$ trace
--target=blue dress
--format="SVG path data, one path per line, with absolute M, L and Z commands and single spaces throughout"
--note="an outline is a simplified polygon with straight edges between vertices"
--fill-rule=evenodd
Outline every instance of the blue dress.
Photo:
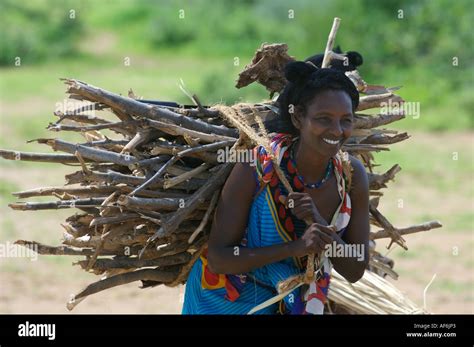
M 205 254 L 194 264 L 187 280 L 182 314 L 246 314 L 256 306 L 277 295 L 276 287 L 279 282 L 304 271 L 304 265 L 299 258 L 290 258 L 255 269 L 249 273 L 240 275 L 231 275 L 213 274 L 207 267 L 207 260 Z M 257 180 L 256 192 L 251 206 L 244 240 L 242 246 L 250 248 L 256 248 L 269 246 L 291 241 L 302 236 L 306 227 L 305 223 L 295 217 L 279 202 L 278 195 L 288 195 L 287 191 L 283 185 L 266 165 L 265 158 L 265 150 L 259 146 L 255 148 L 260 164 L 255 167 L 255 176 Z M 301 287 L 294 290 L 283 298 L 280 302 L 270 305 L 256 312 L 255 314 L 304 313 L 305 309 L 304 294 Z M 344 178 L 339 158 L 335 157 L 333 161 L 342 205 L 337 209 L 333 220 L 340 234 L 344 231 L 349 221 L 344 212 L 350 216 L 350 199 L 344 188 Z M 287 150 L 294 140 L 286 136 L 281 136 L 272 142 L 274 152 L 278 154 L 280 166 L 288 178 L 294 176 L 293 168 L 289 158 Z M 302 187 L 295 186 L 295 190 L 302 191 Z

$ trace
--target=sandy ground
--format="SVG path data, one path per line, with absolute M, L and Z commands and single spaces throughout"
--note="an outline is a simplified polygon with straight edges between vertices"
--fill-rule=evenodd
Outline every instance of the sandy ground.
M 421 185 L 417 176 L 406 175 L 402 172 L 381 200 L 380 209 L 395 224 L 401 227 L 438 218 L 443 224 L 444 228 L 406 236 L 409 252 L 396 248 L 389 251 L 389 256 L 395 260 L 395 269 L 400 275 L 399 279 L 392 282 L 417 304 L 423 307 L 423 290 L 435 273 L 437 277 L 427 292 L 427 309 L 434 313 L 474 313 L 474 292 L 473 251 L 474 241 L 472 221 L 473 201 L 468 189 L 464 186 L 440 192 L 428 183 Z M 78 267 L 69 265 L 77 258 L 42 256 L 36 262 L 26 258 L 0 258 L 0 313 L 67 313 L 66 304 L 71 294 L 76 293 L 89 283 L 99 279 L 95 275 L 86 273 Z M 76 307 L 72 313 L 180 313 L 184 287 L 171 288 L 159 287 L 140 290 L 137 282 L 109 290 L 89 297 Z M 14 197 L 3 195 L 0 208 L 0 243 L 4 244 L 19 239 L 33 240 L 54 245 L 59 244 L 61 235 L 60 223 L 70 214 L 71 210 L 28 212 L 12 211 L 5 204 L 15 201 Z M 1 181 L 5 185 L 2 191 L 21 190 L 40 186 L 55 185 L 63 181 L 64 173 L 73 171 L 67 167 L 51 170 L 50 163 L 34 166 L 10 162 L 1 166 Z M 472 134 L 433 135 L 417 134 L 413 138 L 434 146 L 451 143 L 459 145 L 460 140 L 465 147 L 472 143 Z M 462 224 L 455 224 L 452 214 L 470 215 L 470 222 Z M 387 253 L 385 240 L 380 240 L 377 247 L 383 254 Z M 400 197 L 404 197 L 404 207 L 400 208 L 396 203 Z

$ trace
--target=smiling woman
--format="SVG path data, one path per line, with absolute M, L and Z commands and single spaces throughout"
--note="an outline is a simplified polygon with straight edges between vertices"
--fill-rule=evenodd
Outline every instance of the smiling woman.
M 323 313 L 326 300 L 332 266 L 350 282 L 355 282 L 362 277 L 368 260 L 369 213 L 368 208 L 368 181 L 363 165 L 353 157 L 347 158 L 340 149 L 343 143 L 351 136 L 353 125 L 353 113 L 358 104 L 359 96 L 353 84 L 342 72 L 332 69 L 319 69 L 305 62 L 294 62 L 287 65 L 285 75 L 289 82 L 279 100 L 280 117 L 270 130 L 278 132 L 271 141 L 271 148 L 294 191 L 289 194 L 275 172 L 270 155 L 262 146 L 255 147 L 256 166 L 236 164 L 222 191 L 212 226 L 208 249 L 194 265 L 187 282 L 183 314 L 245 314 L 265 302 L 256 313 L 265 314 L 288 313 L 292 314 Z M 272 302 L 282 281 L 305 270 L 308 254 L 315 253 L 321 255 L 333 245 L 341 247 L 355 245 L 364 249 L 362 257 L 348 255 L 323 257 L 322 266 L 313 283 L 295 289 L 281 300 Z M 353 173 L 349 174 L 342 168 L 351 164 Z M 305 220 L 311 220 L 312 224 L 306 225 Z

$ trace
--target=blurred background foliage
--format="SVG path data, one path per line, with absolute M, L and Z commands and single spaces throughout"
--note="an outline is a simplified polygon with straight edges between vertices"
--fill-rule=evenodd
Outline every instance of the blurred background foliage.
M 17 80 L 7 88 L 8 72 L 15 68 L 15 57 L 20 57 L 22 66 L 53 66 L 58 75 L 46 74 L 50 80 L 55 79 L 61 73 L 114 69 L 114 86 L 122 86 L 121 81 L 140 81 L 140 92 L 151 98 L 171 97 L 178 101 L 188 102 L 176 86 L 177 78 L 160 67 L 172 69 L 207 103 L 219 102 L 256 101 L 269 96 L 261 86 L 254 86 L 238 91 L 233 86 L 237 74 L 250 59 L 262 42 L 288 42 L 290 54 L 301 60 L 323 50 L 333 18 L 338 15 L 343 21 L 336 40 L 344 50 L 357 50 L 363 54 L 366 63 L 359 70 L 369 83 L 403 87 L 400 93 L 407 101 L 421 102 L 422 120 L 407 119 L 406 127 L 428 130 L 473 129 L 473 43 L 474 2 L 470 0 L 419 0 L 415 1 L 393 0 L 386 1 L 368 0 L 348 1 L 342 0 L 298 0 L 294 1 L 274 0 L 217 1 L 203 0 L 184 1 L 110 0 L 36 0 L 25 2 L 0 0 L 0 71 L 7 73 L 2 83 L 2 97 L 23 92 L 21 85 Z M 123 68 L 123 58 L 132 56 L 132 64 L 139 64 L 134 71 Z M 29 71 L 29 80 L 34 82 L 38 68 Z M 103 76 L 98 72 L 93 83 L 99 84 Z M 40 80 L 46 87 L 50 84 L 44 79 Z M 453 66 L 453 59 L 457 59 L 458 65 Z M 111 81 L 104 77 L 105 84 Z

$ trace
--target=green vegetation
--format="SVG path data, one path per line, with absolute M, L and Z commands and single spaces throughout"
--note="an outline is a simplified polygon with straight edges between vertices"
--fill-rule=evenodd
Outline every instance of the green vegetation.
M 349 3 L 342 0 L 297 1 L 271 0 L 222 1 L 212 2 L 208 0 L 182 1 L 123 0 L 115 1 L 69 0 L 38 0 L 21 3 L 10 0 L 3 0 L 0 5 L 0 63 L 2 76 L 0 90 L 2 102 L 26 102 L 28 94 L 36 94 L 40 98 L 58 98 L 60 94 L 56 77 L 73 76 L 98 84 L 103 81 L 124 91 L 131 87 L 140 88 L 139 93 L 154 98 L 171 98 L 187 103 L 175 84 L 182 77 L 188 86 L 208 103 L 259 100 L 268 96 L 260 85 L 237 91 L 233 86 L 236 76 L 262 42 L 285 42 L 289 44 L 291 54 L 300 59 L 323 50 L 333 17 L 338 16 L 343 19 L 337 42 L 343 49 L 361 51 L 366 61 L 361 68 L 362 76 L 372 84 L 384 83 L 390 86 L 403 86 L 399 93 L 408 101 L 420 103 L 421 116 L 417 120 L 408 115 L 406 122 L 395 127 L 433 131 L 474 129 L 473 107 L 473 48 L 472 23 L 474 19 L 474 3 L 469 0 L 451 1 L 447 0 L 389 1 L 360 0 Z M 122 61 L 128 56 L 132 64 L 125 68 Z M 16 57 L 21 57 L 21 68 L 15 65 Z M 45 111 L 45 106 L 32 112 Z M 237 57 L 240 65 L 233 65 Z

